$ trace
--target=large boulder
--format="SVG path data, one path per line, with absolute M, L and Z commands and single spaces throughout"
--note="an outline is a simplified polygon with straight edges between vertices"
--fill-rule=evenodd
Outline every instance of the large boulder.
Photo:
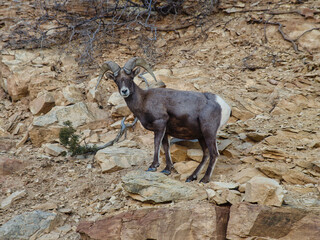
M 247 182 L 245 190 L 245 201 L 253 203 L 257 203 L 266 205 L 275 206 L 281 206 L 283 201 L 284 193 L 284 191 L 278 182 L 273 179 L 268 178 L 264 177 L 254 177 Z
M 48 112 L 54 107 L 55 103 L 54 97 L 52 94 L 52 93 L 47 92 L 45 93 L 44 93 L 35 99 L 30 102 L 30 106 L 29 107 L 31 112 L 35 115 L 45 114 Z
M 22 240 L 35 239 L 41 234 L 46 231 L 52 230 L 58 223 L 58 215 L 54 213 L 45 212 L 36 210 L 36 211 L 23 213 L 14 217 L 10 220 L 2 225 L 0 228 L 0 240 L 18 239 Z
M 129 194 L 133 198 L 140 201 L 147 202 L 161 203 L 168 202 L 183 200 L 200 199 L 206 199 L 207 197 L 206 191 L 198 187 L 195 187 L 190 184 L 171 179 L 171 178 L 161 173 L 155 172 L 148 172 L 139 170 L 137 171 L 133 171 L 122 177 L 123 187 Z
M 14 73 L 16 74 L 12 74 L 7 80 L 7 87 L 8 93 L 11 97 L 13 101 L 16 101 L 28 95 L 28 85 L 31 80 L 30 76 L 27 75 L 22 73 Z
M 144 150 L 125 147 L 120 147 L 112 146 L 98 151 L 95 156 L 95 160 L 100 166 L 103 173 L 107 173 L 117 171 L 122 169 L 129 168 L 133 166 L 142 164 L 145 160 L 146 160 L 151 156 Z
M 87 104 L 80 102 L 70 106 L 57 106 L 51 109 L 51 111 L 46 114 L 42 116 L 35 117 L 32 124 L 32 128 L 29 133 L 30 134 L 30 138 L 34 146 L 39 146 L 43 143 L 47 142 L 51 142 L 56 139 L 58 139 L 60 130 L 62 128 L 65 121 L 71 121 L 74 128 L 87 124 L 94 121 L 96 119 L 93 115 L 88 109 Z
M 288 207 L 281 207 L 283 208 L 264 206 L 255 204 L 243 203 L 231 205 L 230 212 L 230 218 L 228 224 L 227 235 L 227 239 L 239 240 L 242 239 L 278 239 L 285 240 L 318 239 L 320 235 L 320 213 L 319 209 L 315 211 L 308 211 L 304 209 L 300 209 Z
M 183 240 L 191 239 L 196 240 L 206 240 L 213 239 L 220 240 L 225 239 L 225 235 L 229 209 L 225 207 L 218 207 L 208 203 L 200 203 L 187 202 L 183 206 L 158 208 L 148 208 L 128 211 L 93 222 L 81 222 L 76 231 L 80 233 L 82 239 L 98 240 L 127 239 L 142 240 L 149 239 L 166 240 L 168 239 Z

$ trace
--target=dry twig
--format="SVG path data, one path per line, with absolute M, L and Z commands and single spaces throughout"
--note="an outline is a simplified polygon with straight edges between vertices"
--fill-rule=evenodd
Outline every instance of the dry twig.
M 134 120 L 131 124 L 125 124 L 124 122 L 126 118 L 127 117 L 124 117 L 121 122 L 121 126 L 120 130 L 115 139 L 114 139 L 103 145 L 99 147 L 97 147 L 97 151 L 105 148 L 111 146 L 120 141 L 121 138 L 124 134 L 124 140 L 126 137 L 128 128 L 132 128 L 137 122 L 138 120 L 136 117 Z

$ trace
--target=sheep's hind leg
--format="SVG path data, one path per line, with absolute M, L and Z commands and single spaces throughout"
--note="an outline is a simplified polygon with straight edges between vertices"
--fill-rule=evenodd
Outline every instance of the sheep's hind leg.
M 148 169 L 147 171 L 155 172 L 159 166 L 160 165 L 159 163 L 160 147 L 163 137 L 164 137 L 166 128 L 165 127 L 162 129 L 154 132 L 154 159 L 152 163 Z
M 219 155 L 216 142 L 216 137 L 213 137 L 212 141 L 208 141 L 208 146 L 210 158 L 208 167 L 204 176 L 200 181 L 200 182 L 207 183 L 209 182 L 213 171 L 216 163 L 216 159 L 218 156 Z
M 199 139 L 199 142 L 203 152 L 203 156 L 201 161 L 197 168 L 195 170 L 186 180 L 186 182 L 190 182 L 196 180 L 197 180 L 197 176 L 199 172 L 200 172 L 203 167 L 205 163 L 208 158 L 209 154 L 208 156 L 207 146 L 204 139 Z
M 213 171 L 215 166 L 216 160 L 219 154 L 217 147 L 216 137 L 218 129 L 220 124 L 221 118 L 221 114 L 216 114 L 220 111 L 217 109 L 217 105 L 215 105 L 209 106 L 208 104 L 208 106 L 201 114 L 199 119 L 202 133 L 207 147 L 208 147 L 210 159 L 209 162 L 208 167 L 204 176 L 200 181 L 200 182 L 207 183 L 209 182 Z
M 162 145 L 164 149 L 165 153 L 166 162 L 166 166 L 164 170 L 161 171 L 161 173 L 163 173 L 167 175 L 170 175 L 171 173 L 172 167 L 173 169 L 173 164 L 171 159 L 168 139 L 168 135 L 166 134 L 165 134 L 162 141 Z

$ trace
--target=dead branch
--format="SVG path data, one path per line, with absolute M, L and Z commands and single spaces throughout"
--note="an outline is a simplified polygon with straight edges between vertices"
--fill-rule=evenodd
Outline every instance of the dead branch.
M 197 24 L 195 23 L 190 23 L 186 24 L 173 27 L 171 26 L 153 26 L 155 27 L 146 26 L 142 24 L 139 21 L 139 24 L 145 26 L 145 29 L 149 31 L 153 31 L 155 29 L 158 31 L 163 31 L 167 32 L 170 31 L 175 31 L 183 29 L 185 29 L 191 26 L 195 26 Z
M 103 145 L 99 147 L 97 147 L 97 151 L 105 148 L 111 146 L 120 141 L 121 138 L 124 134 L 124 139 L 122 140 L 126 139 L 127 133 L 128 128 L 132 128 L 137 122 L 138 120 L 136 117 L 134 120 L 131 124 L 125 124 L 124 122 L 126 118 L 127 117 L 124 117 L 121 122 L 121 126 L 120 130 L 115 139 L 114 139 Z
M 225 11 L 230 14 L 241 13 L 258 12 L 265 12 L 267 14 L 272 15 L 276 15 L 293 14 L 297 14 L 302 16 L 305 17 L 305 14 L 301 10 L 283 11 L 270 11 L 270 9 L 246 9 L 248 10 L 231 11 Z M 315 14 L 320 14 L 320 11 L 313 10 L 312 12 L 315 16 Z
M 320 30 L 320 28 L 314 28 L 307 30 L 300 35 L 300 36 L 293 40 L 294 41 L 296 42 L 297 41 L 303 36 L 307 33 L 308 33 L 315 30 Z
M 291 43 L 296 53 L 300 51 L 298 48 L 297 42 L 301 37 L 310 32 L 316 30 L 320 30 L 320 28 L 314 28 L 307 30 L 300 35 L 300 36 L 295 39 L 291 39 L 288 37 L 286 35 L 283 31 L 283 25 L 279 22 L 271 22 L 269 21 L 270 17 L 268 20 L 265 20 L 251 19 L 247 22 L 253 24 L 255 23 L 260 24 L 270 25 L 274 25 L 278 26 L 278 30 L 281 35 L 283 39 Z M 265 38 L 267 42 L 266 32 L 265 27 L 264 29 L 265 33 Z
M 291 39 L 287 37 L 283 30 L 282 31 L 283 25 L 281 23 L 277 22 L 270 22 L 266 20 L 250 19 L 248 22 L 248 23 L 253 24 L 257 23 L 259 24 L 272 25 L 276 25 L 278 26 L 278 30 L 281 35 L 282 35 L 283 39 L 291 43 L 295 51 L 295 52 L 299 52 L 297 45 L 294 40 Z
M 80 62 L 85 63 L 86 61 L 91 63 L 94 57 L 93 52 L 100 54 L 96 50 L 111 42 L 116 42 L 121 36 L 120 32 L 124 29 L 134 32 L 142 29 L 137 30 L 138 25 L 143 27 L 142 31 L 153 31 L 154 35 L 151 41 L 157 40 L 157 31 L 174 31 L 187 28 L 193 25 L 198 26 L 208 16 L 214 12 L 213 9 L 218 7 L 219 1 L 215 0 L 208 1 L 190 2 L 182 0 L 174 1 L 170 0 L 160 1 L 148 0 L 136 1 L 130 0 L 124 1 L 120 0 L 108 1 L 103 1 L 87 0 L 79 7 L 75 0 L 70 1 L 38 1 L 35 5 L 35 15 L 40 17 L 30 17 L 16 23 L 11 29 L 6 41 L 6 48 L 16 49 L 29 48 L 27 49 L 46 48 L 67 43 L 70 45 L 64 47 L 69 49 L 72 41 L 77 40 L 81 44 L 76 47 L 79 49 Z M 157 26 L 157 21 L 170 14 L 176 15 L 181 14 L 189 16 L 190 22 L 182 25 L 162 26 Z

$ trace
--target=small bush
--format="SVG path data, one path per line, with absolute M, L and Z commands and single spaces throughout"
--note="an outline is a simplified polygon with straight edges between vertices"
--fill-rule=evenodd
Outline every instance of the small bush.
M 69 121 L 67 121 L 63 123 L 66 127 L 62 128 L 60 131 L 59 135 L 60 143 L 68 149 L 68 150 L 71 154 L 71 156 L 80 155 L 97 152 L 98 149 L 96 145 L 92 146 L 86 146 L 88 145 L 82 146 L 80 144 L 80 136 L 75 134 L 76 130 L 72 127 L 72 123 Z

